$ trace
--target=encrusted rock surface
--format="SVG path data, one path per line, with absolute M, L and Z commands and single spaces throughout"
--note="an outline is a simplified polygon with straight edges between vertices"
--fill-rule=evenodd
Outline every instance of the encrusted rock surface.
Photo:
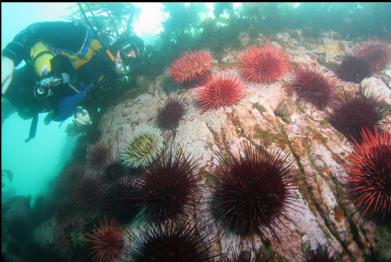
M 206 182 L 208 171 L 213 171 L 217 164 L 216 153 L 228 149 L 237 154 L 237 149 L 243 141 L 250 141 L 267 149 L 279 148 L 288 152 L 293 163 L 291 167 L 298 180 L 296 208 L 288 213 L 290 219 L 278 232 L 280 241 L 274 239 L 267 248 L 260 248 L 263 253 L 267 249 L 277 258 L 285 257 L 288 261 L 302 261 L 311 249 L 315 249 L 319 245 L 327 245 L 333 254 L 343 261 L 362 261 L 375 245 L 374 238 L 377 229 L 374 224 L 363 219 L 354 209 L 351 203 L 344 198 L 344 188 L 343 184 L 346 174 L 343 166 L 347 155 L 352 151 L 352 145 L 327 122 L 326 115 L 329 108 L 320 111 L 310 104 L 296 101 L 295 95 L 288 91 L 289 82 L 293 75 L 293 71 L 282 80 L 270 85 L 259 85 L 247 84 L 246 96 L 235 106 L 204 112 L 197 105 L 198 88 L 180 90 L 178 94 L 182 96 L 186 107 L 186 112 L 175 133 L 168 131 L 163 132 L 167 148 L 181 146 L 193 155 L 199 158 L 199 164 L 205 172 L 200 173 L 204 178 L 207 192 L 213 186 Z M 154 126 L 158 107 L 165 97 L 162 85 L 169 74 L 168 70 L 151 83 L 147 92 L 135 98 L 130 98 L 115 106 L 103 116 L 99 127 L 103 132 L 101 141 L 112 145 L 113 159 L 119 159 L 118 153 L 122 143 L 129 137 L 137 126 L 142 125 Z M 319 64 L 319 58 L 314 54 L 323 52 L 323 60 L 332 60 L 345 50 L 341 43 L 348 43 L 341 40 L 335 44 L 328 39 L 316 42 L 303 39 L 302 34 L 279 34 L 276 40 L 289 54 L 292 62 L 316 66 L 323 72 L 327 72 L 333 75 L 332 71 Z M 216 250 L 229 255 L 234 245 L 241 243 L 242 249 L 248 250 L 261 245 L 261 241 L 255 237 L 254 243 L 232 236 L 221 235 L 217 224 L 211 224 L 210 237 L 216 238 L 215 244 Z M 379 73 L 360 83 L 375 93 L 380 94 L 390 103 L 390 90 L 381 78 Z M 238 75 L 237 63 L 232 63 L 241 50 L 228 50 L 220 63 L 231 62 L 233 66 L 222 66 L 217 62 L 212 72 L 217 73 L 225 70 Z M 335 89 L 338 94 L 343 90 L 352 93 L 358 91 L 359 85 L 336 80 Z M 209 215 L 197 215 L 195 219 L 207 222 Z M 390 128 L 390 116 L 382 121 L 383 127 Z M 247 35 L 243 34 L 243 45 L 250 42 Z M 281 109 L 281 103 L 288 104 L 288 109 Z M 332 54 L 327 54 L 327 48 L 331 49 Z
M 386 84 L 383 80 L 375 77 L 365 78 L 361 83 L 361 87 L 365 89 L 365 90 L 368 94 L 376 97 L 376 96 L 388 103 L 391 107 L 391 90 Z

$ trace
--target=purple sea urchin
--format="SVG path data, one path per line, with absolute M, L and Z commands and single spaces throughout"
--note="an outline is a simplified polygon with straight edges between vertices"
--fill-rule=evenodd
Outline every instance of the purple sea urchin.
M 136 190 L 132 183 L 129 179 L 125 177 L 118 182 L 107 187 L 104 191 L 101 204 L 101 213 L 107 217 L 117 219 L 115 220 L 122 224 L 125 224 L 131 221 L 137 214 L 140 210 L 135 199 L 136 194 Z
M 384 110 L 383 106 L 379 102 L 379 100 L 371 96 L 367 96 L 360 94 L 356 95 L 352 96 L 345 95 L 333 106 L 333 110 L 328 119 L 331 125 L 346 137 L 351 142 L 355 140 L 360 143 L 362 141 L 361 132 L 362 129 L 367 129 L 372 132 L 378 126 L 379 122 L 383 118 Z
M 115 162 L 107 166 L 103 175 L 103 182 L 108 182 L 108 183 L 117 181 L 119 179 L 125 175 L 126 174 L 126 170 L 124 166 L 120 163 L 119 162 Z
M 308 262 L 333 262 L 337 261 L 330 255 L 328 250 L 327 247 L 323 246 L 318 246 L 318 248 L 317 249 L 312 251 L 309 256 L 305 261 Z
M 90 176 L 86 176 L 79 179 L 75 189 L 74 195 L 73 195 L 76 202 L 83 210 L 93 211 L 97 208 L 99 203 L 102 196 L 102 190 L 103 192 L 101 181 L 96 177 Z
M 370 66 L 366 60 L 353 56 L 348 56 L 344 57 L 336 72 L 337 76 L 341 79 L 345 81 L 357 83 L 360 83 L 363 79 L 368 77 L 372 75 L 372 73 L 370 69 Z
M 222 260 L 222 261 L 227 262 L 258 262 L 263 261 L 262 258 L 254 256 L 252 252 L 250 250 L 232 249 L 231 254 L 226 254 Z
M 163 106 L 159 108 L 156 123 L 157 121 L 157 125 L 160 129 L 167 130 L 173 130 L 177 128 L 180 120 L 184 114 L 185 110 L 183 102 L 181 98 L 177 97 L 173 97 L 169 96 L 165 101 Z
M 385 41 L 379 40 L 371 40 L 363 43 L 357 48 L 355 52 L 357 57 L 364 59 L 369 65 L 372 72 L 376 72 L 386 66 L 391 60 L 391 45 Z
M 166 262 L 179 261 L 196 262 L 213 261 L 213 256 L 210 250 L 208 238 L 208 234 L 202 229 L 188 223 L 184 224 L 165 223 L 165 224 L 150 225 L 140 233 L 136 234 L 132 233 L 130 234 L 134 244 L 130 252 L 135 262 L 153 261 Z
M 179 215 L 189 213 L 192 201 L 197 192 L 198 178 L 195 172 L 196 166 L 196 161 L 183 153 L 177 153 L 175 154 L 170 152 L 168 156 L 164 155 L 155 161 L 140 179 L 139 184 L 139 200 L 144 208 L 146 213 L 147 218 L 155 222 L 162 222 L 168 219 L 173 219 Z
M 274 228 L 280 226 L 281 219 L 286 218 L 286 209 L 292 205 L 293 198 L 294 200 L 292 178 L 290 168 L 290 164 L 287 160 L 287 156 L 284 156 L 280 153 L 267 153 L 253 148 L 246 143 L 243 150 L 244 156 L 234 157 L 232 154 L 228 157 L 219 156 L 220 165 L 217 169 L 217 180 L 211 201 L 212 214 L 227 231 L 246 237 L 256 234 L 263 235 L 268 231 L 274 236 L 276 235 Z
M 297 71 L 295 79 L 292 85 L 300 100 L 303 100 L 309 102 L 315 106 L 320 110 L 323 110 L 329 103 L 332 97 L 332 84 L 329 79 L 318 71 L 313 70 L 309 69 L 305 69 Z
M 109 163 L 110 159 L 110 147 L 107 145 L 99 143 L 93 145 L 92 146 L 88 152 L 88 156 L 87 158 L 90 166 L 96 170 L 102 169 L 103 168 Z

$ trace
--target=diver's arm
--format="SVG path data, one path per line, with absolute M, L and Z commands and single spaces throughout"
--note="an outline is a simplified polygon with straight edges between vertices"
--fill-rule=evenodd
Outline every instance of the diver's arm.
M 3 56 L 7 57 L 13 61 L 15 66 L 18 66 L 23 60 L 27 60 L 30 55 L 30 50 L 35 43 L 39 41 L 42 36 L 43 27 L 44 27 L 46 23 L 34 23 L 29 26 L 17 34 L 10 43 L 8 43 L 2 52 Z
M 2 94 L 4 94 L 11 82 L 14 68 L 20 64 L 22 60 L 27 61 L 31 59 L 32 51 L 33 46 L 40 42 L 45 43 L 45 45 L 54 46 L 77 52 L 82 47 L 85 40 L 87 30 L 83 25 L 71 22 L 60 22 L 41 22 L 32 24 L 17 34 L 14 38 L 2 51 Z M 46 60 L 40 67 L 44 67 L 51 68 L 50 61 L 53 56 L 46 53 L 46 47 L 43 47 L 41 51 L 48 58 L 41 57 L 41 60 Z M 40 68 L 36 69 L 38 75 L 41 75 Z
M 13 61 L 9 58 L 4 56 L 2 56 L 1 60 L 1 83 L 2 95 L 4 95 L 8 88 L 11 82 L 13 74 L 14 69 L 14 65 Z
M 37 42 L 41 41 L 52 46 L 65 49 L 76 52 L 79 51 L 85 41 L 87 29 L 85 26 L 72 22 L 57 21 L 53 22 L 40 22 L 32 24 L 17 34 L 11 42 L 7 44 L 3 51 L 3 55 L 11 59 L 17 67 L 22 60 L 28 60 L 30 57 L 30 50 Z

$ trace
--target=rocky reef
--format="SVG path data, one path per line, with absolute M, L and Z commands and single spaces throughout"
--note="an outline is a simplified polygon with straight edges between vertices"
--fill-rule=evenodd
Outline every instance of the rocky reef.
M 214 251 L 218 254 L 223 254 L 229 260 L 233 255 L 232 250 L 240 248 L 240 252 L 259 252 L 258 256 L 273 261 L 302 261 L 309 257 L 310 251 L 326 245 L 331 255 L 341 261 L 363 261 L 376 251 L 377 237 L 384 227 L 371 220 L 365 219 L 346 196 L 346 184 L 347 174 L 345 169 L 346 159 L 353 149 L 353 145 L 327 121 L 331 106 L 320 110 L 310 103 L 300 100 L 291 85 L 296 67 L 309 66 L 327 75 L 333 81 L 333 90 L 336 96 L 348 93 L 352 95 L 364 87 L 369 93 L 379 95 L 386 109 L 384 117 L 379 124 L 382 129 L 390 131 L 391 81 L 390 66 L 357 84 L 340 80 L 333 71 L 339 62 L 338 58 L 344 55 L 359 43 L 347 41 L 333 34 L 326 34 L 320 39 L 304 38 L 298 30 L 276 34 L 271 40 L 271 44 L 281 47 L 288 55 L 291 62 L 289 73 L 281 79 L 270 84 L 246 83 L 246 91 L 240 102 L 234 105 L 204 112 L 197 102 L 201 87 L 186 88 L 178 91 L 186 110 L 176 130 L 162 131 L 166 148 L 184 148 L 198 159 L 199 172 L 204 188 L 197 205 L 194 206 L 194 222 L 207 224 Z M 212 218 L 206 200 L 214 185 L 214 170 L 218 167 L 217 154 L 229 151 L 236 155 L 242 143 L 246 141 L 267 150 L 281 150 L 287 152 L 292 163 L 291 169 L 297 179 L 295 192 L 296 198 L 295 209 L 289 209 L 284 225 L 276 231 L 278 237 L 263 239 L 257 236 L 250 239 L 230 234 L 223 234 L 218 224 L 210 222 Z M 101 142 L 112 145 L 112 159 L 119 159 L 121 147 L 140 124 L 156 128 L 156 120 L 159 107 L 166 98 L 165 84 L 170 76 L 169 68 L 164 73 L 151 82 L 146 92 L 136 97 L 131 97 L 114 106 L 102 117 L 99 128 L 102 133 Z M 212 74 L 225 73 L 240 77 L 238 62 L 239 54 L 251 43 L 257 42 L 244 33 L 239 36 L 244 49 L 225 49 L 219 57 L 214 57 Z M 390 245 L 382 250 L 388 250 L 388 260 Z
M 22 252 L 26 258 L 33 252 L 46 254 L 42 261 L 86 261 L 92 258 L 98 261 L 123 259 L 129 261 L 151 258 L 145 251 L 146 243 L 155 251 L 153 244 L 163 244 L 165 252 L 153 252 L 153 258 L 162 261 L 179 250 L 177 246 L 183 244 L 186 249 L 178 257 L 195 258 L 190 261 L 320 261 L 387 261 L 391 258 L 389 210 L 391 205 L 388 197 L 382 199 L 380 222 L 356 206 L 349 193 L 349 177 L 347 165 L 361 134 L 357 128 L 375 128 L 389 133 L 391 129 L 391 63 L 375 71 L 358 83 L 341 80 L 337 73 L 344 58 L 352 54 L 362 41 L 349 41 L 332 32 L 316 38 L 304 37 L 300 30 L 289 30 L 275 35 L 252 37 L 244 31 L 237 36 L 241 47 L 224 49 L 217 54 L 209 50 L 199 51 L 208 61 L 199 60 L 196 53 L 186 53 L 186 57 L 175 70 L 180 83 L 174 83 L 172 68 L 166 68 L 163 73 L 151 81 L 145 74 L 138 77 L 140 90 L 132 89 L 104 113 L 97 127 L 80 146 L 73 162 L 60 174 L 50 192 L 36 201 L 32 209 L 28 200 L 17 198 L 4 207 L 3 248 L 14 261 L 22 261 L 15 257 Z M 269 202 L 252 208 L 248 202 L 249 216 L 242 215 L 238 206 L 218 215 L 212 207 L 216 196 L 216 188 L 223 192 L 220 207 L 224 212 L 225 201 L 239 202 L 263 188 L 273 191 L 262 197 Z M 255 190 L 249 182 L 232 173 L 226 177 L 230 183 L 223 184 L 225 174 L 231 168 L 251 179 L 253 166 L 280 174 L 283 182 L 259 181 Z M 357 110 L 344 109 L 344 115 L 338 114 L 341 102 L 361 96 L 374 98 L 359 101 Z M 364 159 L 368 150 L 384 162 L 377 164 L 378 170 L 390 170 L 386 152 L 379 155 L 363 146 L 360 158 Z M 375 139 L 364 138 L 365 142 L 382 146 L 388 136 L 376 134 Z M 390 174 L 386 172 L 384 176 L 385 190 L 376 196 L 388 195 Z M 22 222 L 28 213 L 32 213 L 34 226 Z M 378 211 L 380 205 L 369 203 L 366 210 Z M 186 222 L 164 226 L 163 220 Z M 278 61 L 266 67 L 257 67 L 265 61 Z M 350 166 L 351 173 L 360 174 L 360 169 Z M 250 213 L 254 210 L 263 215 L 254 218 Z M 369 113 L 363 111 L 359 103 L 364 103 Z M 227 224 L 236 230 L 227 230 L 223 223 Z M 234 191 L 225 191 L 225 185 L 230 186 Z M 32 235 L 36 240 L 33 245 L 29 242 Z M 260 77 L 253 76 L 262 73 L 271 75 Z M 116 220 L 106 220 L 106 216 L 112 216 Z M 267 181 L 267 172 L 260 177 Z M 224 216 L 229 218 L 222 222 L 218 220 Z M 233 182 L 240 183 L 237 191 Z M 285 205 L 287 196 L 289 192 L 289 204 Z M 278 188 L 267 187 L 268 182 Z M 355 202 L 366 204 L 365 199 Z M 236 199 L 230 198 L 231 192 Z

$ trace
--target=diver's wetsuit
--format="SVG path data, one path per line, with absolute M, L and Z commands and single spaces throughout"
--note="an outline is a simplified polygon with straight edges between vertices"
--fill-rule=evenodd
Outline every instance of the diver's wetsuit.
M 69 22 L 40 22 L 31 25 L 16 35 L 12 42 L 7 45 L 3 51 L 3 56 L 10 58 L 16 67 L 24 60 L 27 63 L 23 67 L 15 70 L 13 78 L 7 91 L 4 95 L 17 109 L 20 116 L 25 119 L 36 117 L 38 113 L 53 110 L 53 120 L 58 121 L 63 121 L 74 113 L 76 109 L 75 103 L 82 106 L 88 110 L 93 121 L 97 113 L 97 105 L 101 106 L 99 100 L 107 99 L 107 97 L 99 99 L 96 94 L 101 92 L 103 88 L 96 87 L 104 87 L 104 91 L 108 89 L 108 85 L 112 86 L 116 84 L 117 78 L 114 71 L 113 63 L 107 56 L 103 48 L 98 49 L 88 62 L 76 69 L 72 67 L 72 63 L 68 57 L 56 54 L 51 62 L 52 66 L 52 73 L 64 73 L 64 71 L 70 75 L 74 86 L 78 86 L 78 90 L 84 90 L 85 92 L 74 99 L 75 91 L 64 85 L 59 87 L 53 96 L 49 98 L 40 100 L 34 97 L 33 91 L 36 85 L 38 78 L 34 70 L 31 54 L 31 50 L 37 42 L 41 42 L 54 50 L 63 50 L 69 53 L 75 54 L 88 47 L 87 34 L 92 39 L 96 39 L 91 30 L 80 24 Z M 65 96 L 71 99 L 64 100 Z

